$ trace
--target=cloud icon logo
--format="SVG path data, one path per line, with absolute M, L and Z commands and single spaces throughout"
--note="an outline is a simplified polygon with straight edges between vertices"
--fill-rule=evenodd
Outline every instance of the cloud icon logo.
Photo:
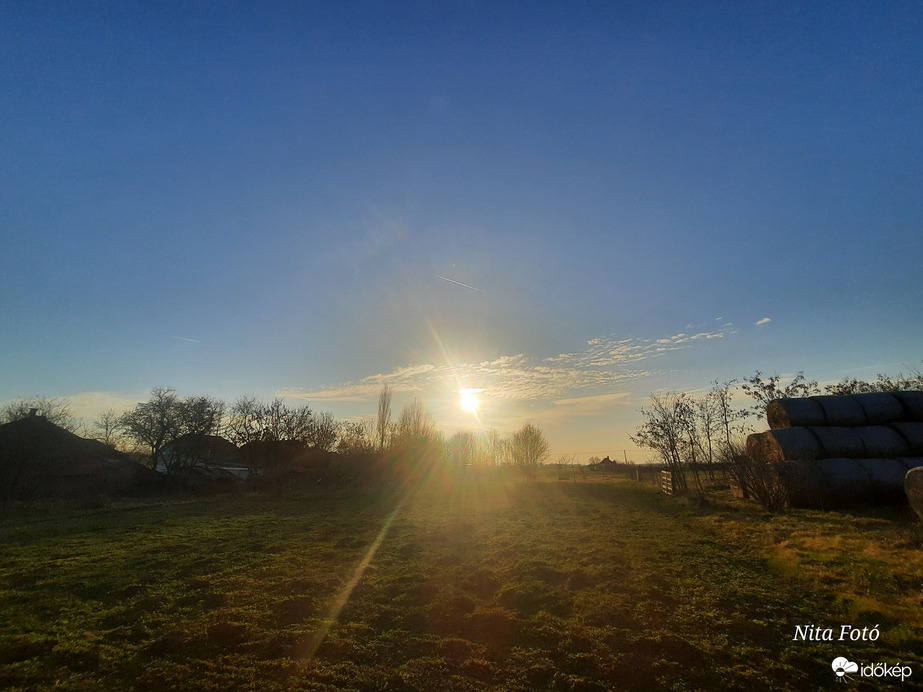
M 854 673 L 858 672 L 859 668 L 858 664 L 850 661 L 844 657 L 836 657 L 832 663 L 832 668 L 839 680 L 849 679 L 848 673 Z

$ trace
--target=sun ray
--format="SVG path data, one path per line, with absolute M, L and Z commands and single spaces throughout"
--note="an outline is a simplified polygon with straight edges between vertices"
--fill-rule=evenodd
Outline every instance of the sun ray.
M 337 623 L 340 613 L 350 598 L 354 589 L 358 584 L 386 536 L 391 525 L 407 497 L 405 493 L 399 500 L 395 508 L 388 517 L 377 536 L 356 568 L 346 585 L 340 590 L 326 615 L 323 628 L 319 631 L 309 636 L 302 642 L 297 656 L 302 659 L 311 659 L 320 647 L 332 627 Z

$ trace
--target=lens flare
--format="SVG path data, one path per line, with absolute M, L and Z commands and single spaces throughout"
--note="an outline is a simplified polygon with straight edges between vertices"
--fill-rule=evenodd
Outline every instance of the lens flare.
M 479 406 L 479 400 L 472 390 L 462 390 L 461 395 L 460 404 L 462 408 L 472 413 L 476 412 Z

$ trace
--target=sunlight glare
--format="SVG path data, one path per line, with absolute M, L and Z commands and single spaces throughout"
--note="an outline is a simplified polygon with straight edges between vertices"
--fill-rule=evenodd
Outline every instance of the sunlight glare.
M 472 413 L 476 412 L 479 406 L 479 401 L 472 390 L 462 390 L 460 402 L 461 407 Z

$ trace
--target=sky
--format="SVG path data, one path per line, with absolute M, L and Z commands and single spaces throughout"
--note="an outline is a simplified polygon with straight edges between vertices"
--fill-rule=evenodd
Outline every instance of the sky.
M 645 458 L 630 441 L 649 395 L 669 391 L 703 392 L 712 381 L 798 371 L 822 382 L 914 371 L 923 361 L 923 305 L 919 283 L 923 236 L 923 6 L 915 2 L 302 2 L 13 2 L 0 3 L 0 402 L 33 395 L 61 397 L 87 419 L 146 399 L 152 387 L 172 386 L 182 395 L 279 397 L 348 419 L 374 415 L 381 386 L 392 385 L 395 414 L 414 398 L 422 401 L 444 433 L 495 428 L 507 435 L 528 421 L 542 428 L 556 455 Z M 479 390 L 475 414 L 458 405 L 462 389 Z

